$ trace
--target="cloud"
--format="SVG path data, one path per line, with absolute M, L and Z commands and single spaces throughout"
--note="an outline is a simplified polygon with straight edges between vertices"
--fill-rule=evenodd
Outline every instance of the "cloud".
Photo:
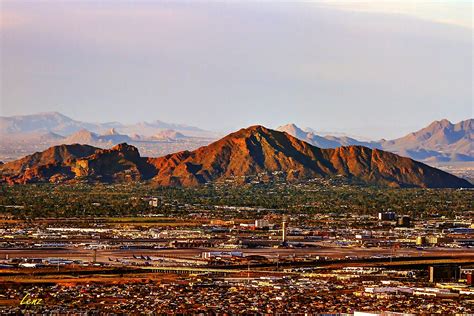
M 396 15 L 404 15 L 411 16 L 415 18 L 421 19 L 438 23 L 449 24 L 471 29 L 473 27 L 472 20 L 472 2 L 469 0 L 427 1 L 419 0 L 402 0 L 394 1 L 380 0 L 364 1 L 356 0 L 334 1 L 315 1 L 315 5 L 330 7 L 343 10 L 358 12 L 378 13 Z

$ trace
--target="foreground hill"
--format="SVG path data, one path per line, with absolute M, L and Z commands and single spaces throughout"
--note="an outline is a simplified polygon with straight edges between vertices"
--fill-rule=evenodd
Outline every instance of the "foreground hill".
M 359 146 L 340 147 L 333 149 L 323 149 L 313 146 L 286 133 L 268 129 L 262 126 L 253 126 L 233 133 L 207 146 L 202 147 L 194 151 L 184 151 L 158 158 L 142 158 L 135 147 L 125 144 L 121 144 L 107 150 L 81 145 L 65 145 L 53 147 L 44 152 L 35 154 L 0 166 L 1 180 L 10 183 L 18 183 L 64 181 L 83 179 L 93 181 L 120 182 L 124 181 L 149 180 L 157 185 L 170 186 L 192 186 L 214 181 L 232 180 L 237 181 L 244 181 L 257 176 L 271 176 L 277 174 L 289 181 L 305 180 L 317 177 L 326 177 L 341 176 L 348 179 L 370 184 L 398 187 L 470 187 L 471 183 L 447 173 L 410 159 L 376 149 Z
M 133 146 L 125 144 L 120 144 L 110 149 L 102 149 L 86 145 L 72 144 L 74 145 L 62 145 L 52 147 L 43 152 L 36 153 L 15 161 L 0 165 L 0 181 L 11 183 L 63 182 L 73 180 L 83 180 L 102 182 L 122 182 L 149 179 L 156 173 L 154 167 L 147 162 L 147 158 L 140 157 L 138 150 Z
M 339 147 L 334 149 L 323 149 L 313 146 L 286 133 L 271 130 L 261 126 L 253 126 L 231 134 L 216 142 L 192 152 L 183 152 L 149 160 L 157 167 L 157 175 L 152 179 L 161 185 L 193 185 L 211 181 L 250 176 L 262 173 L 284 172 L 288 181 L 313 178 L 317 177 L 340 176 L 372 184 L 407 187 L 413 186 L 420 187 L 456 187 L 471 186 L 468 182 L 445 172 L 407 158 L 379 150 L 360 146 Z

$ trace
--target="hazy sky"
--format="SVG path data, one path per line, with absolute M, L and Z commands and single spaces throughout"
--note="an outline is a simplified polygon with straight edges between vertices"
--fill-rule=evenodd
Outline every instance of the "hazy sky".
M 318 130 L 347 131 L 356 135 L 391 138 L 422 127 L 433 120 L 444 118 L 457 121 L 473 117 L 473 34 L 471 1 L 326 1 L 297 3 L 265 1 L 261 2 L 235 1 L 226 3 L 193 1 L 183 2 L 53 1 L 1 1 L 0 31 L 1 57 L 1 115 L 13 115 L 47 111 L 59 111 L 78 120 L 132 122 L 155 119 L 198 126 L 208 129 L 226 131 L 257 123 L 272 127 L 291 122 Z

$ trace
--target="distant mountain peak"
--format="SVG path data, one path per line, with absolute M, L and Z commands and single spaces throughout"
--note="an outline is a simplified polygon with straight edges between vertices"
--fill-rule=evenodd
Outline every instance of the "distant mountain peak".
M 308 134 L 312 134 L 309 132 L 307 132 L 300 128 L 295 124 L 294 123 L 290 123 L 285 125 L 284 125 L 277 128 L 278 131 L 285 132 L 291 135 L 292 136 L 305 140 L 307 137 L 308 139 Z
M 277 128 L 280 129 L 280 128 L 283 129 L 301 129 L 294 123 L 290 123 L 283 125 Z
M 414 159 L 433 162 L 440 161 L 451 161 L 455 160 L 466 161 L 474 161 L 474 146 L 472 146 L 473 138 L 473 118 L 453 124 L 447 118 L 434 122 L 423 128 L 400 138 L 384 142 L 382 142 L 382 147 L 386 150 L 404 155 L 408 155 Z
M 71 119 L 72 120 L 71 118 L 59 112 L 55 111 L 49 111 L 45 112 L 39 112 L 38 115 L 47 116 L 51 116 L 61 118 L 67 119 Z M 23 115 L 26 116 L 32 116 L 30 115 Z
M 181 133 L 171 129 L 167 129 L 167 130 L 160 131 L 153 135 L 152 138 L 159 140 L 177 140 L 186 138 L 186 136 L 185 135 Z
M 79 130 L 68 137 L 68 138 L 85 137 L 90 137 L 92 138 L 98 136 L 97 134 L 90 131 L 86 129 L 81 129 Z
M 102 135 L 112 136 L 113 135 L 120 135 L 115 128 L 112 128 L 110 129 Z
M 454 125 L 448 120 L 446 119 L 441 119 L 433 122 L 425 128 L 423 129 L 436 129 L 450 127 Z M 422 128 L 421 130 L 423 130 Z
M 288 129 L 301 130 L 303 129 L 301 129 L 294 123 L 290 123 L 283 125 L 277 128 L 277 130 L 282 129 Z

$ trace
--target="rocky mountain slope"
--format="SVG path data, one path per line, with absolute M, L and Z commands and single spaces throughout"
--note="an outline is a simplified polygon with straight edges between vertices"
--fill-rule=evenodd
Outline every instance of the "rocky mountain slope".
M 239 182 L 263 175 L 268 177 L 277 174 L 289 181 L 305 180 L 317 177 L 329 177 L 340 176 L 350 180 L 371 184 L 396 187 L 470 187 L 470 183 L 447 173 L 410 159 L 376 149 L 359 146 L 340 147 L 333 149 L 323 149 L 313 146 L 286 133 L 268 129 L 262 126 L 253 126 L 233 133 L 211 144 L 192 151 L 185 151 L 167 155 L 159 158 L 142 158 L 135 147 L 125 144 L 121 144 L 107 150 L 81 145 L 66 145 L 53 147 L 44 152 L 35 154 L 0 166 L 0 180 L 10 183 L 48 182 L 79 180 L 115 182 L 143 180 L 149 180 L 156 185 L 171 186 L 192 186 L 214 181 L 229 180 Z

